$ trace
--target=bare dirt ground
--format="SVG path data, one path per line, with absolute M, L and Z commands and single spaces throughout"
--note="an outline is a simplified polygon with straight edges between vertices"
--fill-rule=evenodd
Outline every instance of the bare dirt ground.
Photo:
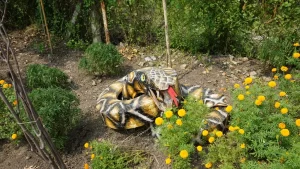
M 113 143 L 127 147 L 142 150 L 148 153 L 150 164 L 147 168 L 160 169 L 170 168 L 164 162 L 166 157 L 163 153 L 159 151 L 154 139 L 149 132 L 142 133 L 144 130 L 139 130 L 127 132 L 117 132 L 105 127 L 99 115 L 95 110 L 96 99 L 103 89 L 132 70 L 142 67 L 138 65 L 149 66 L 149 65 L 160 66 L 164 66 L 164 51 L 156 47 L 139 47 L 135 46 L 119 45 L 119 49 L 123 52 L 125 61 L 123 71 L 120 76 L 114 77 L 96 77 L 86 73 L 82 70 L 78 69 L 78 63 L 84 52 L 69 49 L 62 43 L 57 43 L 54 49 L 54 53 L 50 58 L 47 51 L 40 52 L 32 47 L 38 34 L 34 28 L 29 27 L 25 30 L 11 33 L 12 45 L 18 60 L 23 75 L 26 68 L 29 64 L 37 63 L 44 64 L 61 69 L 69 76 L 73 84 L 73 92 L 77 95 L 80 100 L 80 107 L 84 117 L 79 124 L 77 128 L 70 132 L 70 138 L 65 152 L 61 152 L 65 163 L 69 169 L 82 169 L 84 165 L 90 159 L 84 150 L 83 143 L 96 139 L 101 140 L 109 140 Z M 234 83 L 242 83 L 244 78 L 251 75 L 257 77 L 264 76 L 263 71 L 264 66 L 260 62 L 256 60 L 245 58 L 231 58 L 227 56 L 212 56 L 208 57 L 188 54 L 173 49 L 172 53 L 173 63 L 173 67 L 178 71 L 180 82 L 186 84 L 198 84 L 204 87 L 208 87 L 219 93 L 223 93 L 228 95 L 228 90 L 232 87 Z M 22 169 L 35 168 L 44 169 L 51 168 L 34 153 L 30 151 L 28 145 L 23 142 L 16 144 L 12 143 L 8 140 L 0 140 L 0 169 Z M 4 63 L 0 63 L 0 79 L 6 79 L 7 68 Z M 144 58 L 148 56 L 155 56 L 155 61 L 146 62 Z

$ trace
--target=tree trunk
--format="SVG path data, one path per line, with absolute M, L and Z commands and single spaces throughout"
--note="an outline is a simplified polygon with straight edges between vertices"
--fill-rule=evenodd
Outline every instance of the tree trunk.
M 67 38 L 69 38 L 72 32 L 72 30 L 76 22 L 78 16 L 81 10 L 82 2 L 82 0 L 79 1 L 81 2 L 78 2 L 73 13 L 71 21 L 71 24 L 68 30 L 67 34 Z
M 166 45 L 167 59 L 167 65 L 168 67 L 172 67 L 171 59 L 170 54 L 169 40 L 168 31 L 168 26 L 167 13 L 166 0 L 162 0 L 164 13 L 165 30 Z
M 109 44 L 110 42 L 109 32 L 108 27 L 106 13 L 105 4 L 104 0 L 101 1 L 101 6 L 103 21 L 105 34 L 106 40 L 106 44 Z
M 91 10 L 91 15 L 90 13 L 91 21 L 91 28 L 93 39 L 93 43 L 101 42 L 101 35 L 100 30 L 101 32 L 101 26 L 99 20 L 100 22 L 100 15 L 97 7 L 98 5 L 97 1 L 92 5 Z

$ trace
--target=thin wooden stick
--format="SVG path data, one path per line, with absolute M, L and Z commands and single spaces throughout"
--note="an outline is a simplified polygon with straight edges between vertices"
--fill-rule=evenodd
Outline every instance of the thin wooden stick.
M 101 1 L 101 6 L 103 21 L 105 33 L 106 40 L 106 44 L 109 44 L 110 42 L 109 32 L 108 27 L 106 13 L 105 4 L 104 0 Z
M 50 34 L 48 29 L 46 17 L 44 9 L 43 0 L 40 0 L 40 3 L 41 7 L 44 20 L 44 22 L 45 26 L 48 39 L 49 46 L 50 48 L 51 54 L 53 54 L 53 50 L 51 41 Z
M 167 54 L 167 65 L 168 67 L 172 67 L 171 59 L 170 54 L 169 40 L 168 31 L 168 26 L 167 13 L 166 0 L 162 0 L 163 6 L 164 15 L 165 29 L 166 46 L 167 50 L 166 48 Z

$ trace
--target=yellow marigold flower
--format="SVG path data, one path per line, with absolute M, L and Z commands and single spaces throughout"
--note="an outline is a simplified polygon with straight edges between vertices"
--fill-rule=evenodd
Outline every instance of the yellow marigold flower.
M 245 143 L 242 143 L 240 146 L 240 148 L 244 149 L 245 147 Z
M 283 97 L 286 96 L 286 93 L 282 91 L 279 93 L 279 96 Z
M 176 122 L 177 125 L 180 126 L 182 125 L 182 120 L 181 119 L 177 119 Z
M 223 136 L 223 132 L 221 131 L 217 131 L 216 134 L 217 137 L 222 137 Z
M 172 124 L 168 124 L 167 127 L 168 129 L 172 129 L 173 127 L 173 125 Z
M 209 162 L 205 164 L 205 168 L 211 168 L 212 166 L 212 164 L 213 163 Z
M 3 86 L 2 86 L 4 89 L 9 88 L 9 85 L 7 84 L 3 84 Z
M 295 124 L 296 122 L 296 126 L 300 127 L 300 119 L 296 119 Z
M 286 108 L 282 108 L 281 111 L 282 114 L 284 114 L 288 113 L 288 109 Z
M 278 70 L 276 68 L 272 68 L 272 72 L 276 72 Z
M 274 75 L 274 80 L 278 80 L 279 79 L 278 75 Z
M 17 138 L 17 134 L 12 134 L 11 138 L 14 140 Z
M 240 163 L 244 163 L 246 159 L 245 157 L 244 157 L 240 159 Z
M 240 101 L 244 100 L 244 95 L 243 94 L 239 94 L 238 96 L 238 100 L 240 100 Z
M 282 136 L 286 137 L 290 135 L 290 131 L 287 129 L 282 129 L 280 132 Z
M 189 155 L 187 150 L 181 150 L 180 153 L 180 157 L 184 159 L 188 157 L 188 155 Z
M 203 136 L 207 136 L 209 132 L 207 130 L 203 130 L 202 133 Z
M 178 109 L 178 114 L 181 118 L 182 117 L 186 115 L 186 111 L 184 109 L 180 109 L 179 111 Z
M 0 80 L 0 85 L 2 85 L 6 82 L 4 80 Z
M 244 84 L 247 85 L 252 83 L 253 79 L 250 77 L 249 77 L 245 79 Z
M 292 77 L 292 75 L 290 74 L 286 74 L 284 77 L 285 79 L 290 80 Z
M 18 101 L 16 99 L 14 102 L 13 100 L 13 104 L 15 107 L 18 103 Z
M 258 106 L 262 104 L 262 101 L 257 99 L 256 101 L 255 99 L 255 105 L 257 105 Z
M 295 58 L 299 58 L 300 57 L 300 53 L 296 53 L 298 52 L 294 53 L 293 54 L 294 59 Z
M 203 147 L 199 145 L 198 147 L 197 145 L 197 151 L 201 152 L 203 148 L 201 148 Z
M 215 138 L 213 137 L 209 137 L 209 141 L 208 139 L 209 143 L 213 143 L 215 140 Z
M 230 105 L 228 105 L 225 109 L 226 112 L 230 113 L 232 110 L 232 106 Z
M 276 86 L 276 82 L 274 81 L 270 81 L 268 84 L 268 86 L 272 88 Z
M 215 110 L 219 110 L 219 107 L 215 107 Z
M 275 102 L 275 103 L 274 107 L 277 108 L 281 107 L 280 106 L 280 102 Z
M 8 87 L 11 88 L 12 86 L 12 84 L 8 84 Z
M 84 146 L 85 148 L 89 148 L 89 143 L 85 143 Z
M 239 131 L 237 131 L 241 134 L 244 134 L 245 131 L 243 129 L 239 129 Z
M 246 90 L 246 94 L 249 95 L 252 93 L 248 91 L 247 92 Z
M 95 154 L 91 154 L 91 159 L 92 161 L 95 157 Z
M 86 162 L 84 165 L 84 169 L 89 169 L 89 166 Z
M 251 87 L 247 85 L 248 86 L 245 86 L 246 91 L 247 90 Z
M 170 111 L 166 111 L 165 114 L 166 118 L 171 118 L 173 116 L 173 112 L 169 110 Z
M 155 120 L 155 124 L 158 126 L 163 124 L 163 118 L 159 117 L 158 116 Z
M 260 95 L 260 97 L 259 95 L 257 99 L 261 101 L 265 101 L 265 96 Z
M 234 84 L 234 88 L 240 88 L 240 85 L 238 84 Z
M 235 131 L 235 130 L 233 126 L 229 126 L 228 130 L 229 128 L 229 131 L 233 132 L 231 131 Z
M 298 42 L 297 42 L 292 45 L 295 47 L 299 47 L 300 45 Z
M 165 162 L 168 166 L 170 164 L 172 160 L 171 160 L 169 156 L 168 158 L 166 158 Z
M 281 71 L 285 72 L 289 70 L 288 69 L 286 66 L 282 66 L 281 69 Z
M 235 125 L 234 130 L 239 130 L 241 128 L 237 126 L 236 127 Z
M 285 123 L 279 123 L 278 126 L 280 129 L 284 129 L 286 127 Z

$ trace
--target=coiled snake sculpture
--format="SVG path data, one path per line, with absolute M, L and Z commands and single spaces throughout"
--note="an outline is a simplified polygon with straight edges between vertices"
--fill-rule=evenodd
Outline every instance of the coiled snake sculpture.
M 109 86 L 98 96 L 96 108 L 102 116 L 107 126 L 113 129 L 131 129 L 143 126 L 146 124 L 152 124 L 156 117 L 160 116 L 167 108 L 171 108 L 173 106 L 179 106 L 180 100 L 188 96 L 189 95 L 197 100 L 201 100 L 209 107 L 227 107 L 225 96 L 217 94 L 213 94 L 210 89 L 204 89 L 197 85 L 188 87 L 179 83 L 176 71 L 171 68 L 164 68 L 148 67 L 133 71 Z M 220 127 L 224 129 L 224 123 L 228 117 L 227 113 L 221 109 L 214 109 L 207 117 L 207 127 L 212 128 Z

